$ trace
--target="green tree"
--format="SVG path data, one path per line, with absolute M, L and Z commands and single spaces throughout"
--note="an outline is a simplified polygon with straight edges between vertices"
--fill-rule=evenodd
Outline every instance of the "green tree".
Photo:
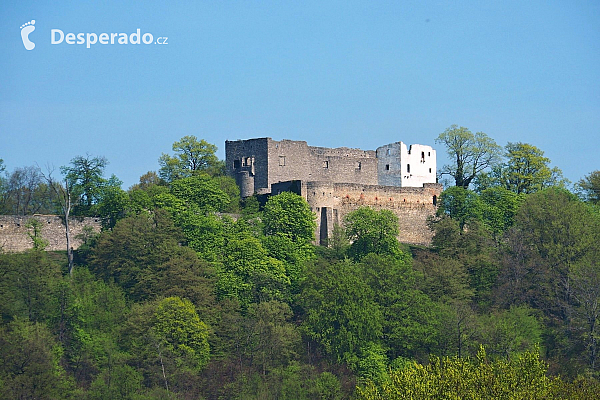
M 550 186 L 559 186 L 563 185 L 565 181 L 562 177 L 562 173 L 557 167 L 549 168 L 550 159 L 544 156 L 544 152 L 535 146 L 525 143 L 509 143 L 505 146 L 507 159 L 506 166 L 506 187 L 518 194 L 523 193 L 533 193 Z
M 440 175 L 450 175 L 455 181 L 455 185 L 466 189 L 479 173 L 490 167 L 494 166 L 500 159 L 501 148 L 496 144 L 494 140 L 481 131 L 474 134 L 464 127 L 459 127 L 456 125 L 452 125 L 437 137 L 436 143 L 441 143 L 445 145 L 448 155 L 454 162 L 441 168 Z
M 171 183 L 170 191 L 174 196 L 188 204 L 197 206 L 200 211 L 207 212 L 224 211 L 230 203 L 229 196 L 221 190 L 219 182 L 205 173 L 200 173 L 193 176 L 176 180 Z
M 498 304 L 505 306 L 526 304 L 543 312 L 547 327 L 544 344 L 547 349 L 549 359 L 564 373 L 575 374 L 577 370 L 585 367 L 587 362 L 580 357 L 585 351 L 590 336 L 582 332 L 590 332 L 585 309 L 576 296 L 580 286 L 585 289 L 583 282 L 593 281 L 593 274 L 582 278 L 575 272 L 584 265 L 594 265 L 590 260 L 597 258 L 597 244 L 600 239 L 600 220 L 597 213 L 571 193 L 563 189 L 549 188 L 527 196 L 515 217 L 515 226 L 507 233 L 506 246 L 501 255 L 500 273 L 495 291 Z
M 173 353 L 176 358 L 176 364 L 178 368 L 191 368 L 192 370 L 199 371 L 207 364 L 210 356 L 210 350 L 208 340 L 208 328 L 206 324 L 200 320 L 194 305 L 189 300 L 176 297 L 168 297 L 159 302 L 154 316 L 154 320 L 152 328 L 158 338 L 169 352 Z
M 28 215 L 39 213 L 55 213 L 55 205 L 52 191 L 45 182 L 39 167 L 35 166 L 27 167 L 17 168 L 11 173 L 6 175 L 5 179 L 0 179 L 0 212 L 5 214 Z
M 24 253 L 18 254 L 0 254 L 0 310 L 3 320 L 9 320 L 17 317 L 29 320 L 33 322 L 48 322 L 55 317 L 58 309 L 58 289 L 62 280 L 61 264 L 53 260 L 48 253 L 39 249 L 33 249 Z
M 371 287 L 365 282 L 361 269 L 354 262 L 347 260 L 331 263 L 322 260 L 308 265 L 302 293 L 299 297 L 299 301 L 304 311 L 303 326 L 307 335 L 321 345 L 326 352 L 339 362 L 345 362 L 356 363 L 361 349 L 366 347 L 370 342 L 377 342 L 382 335 L 383 323 L 383 316 L 380 308 L 375 300 L 375 295 Z
M 367 207 L 362 207 L 347 214 L 344 220 L 344 224 L 347 236 L 352 242 L 348 251 L 350 256 L 358 260 L 370 253 L 400 257 L 402 256 L 397 238 L 399 232 L 397 216 L 388 210 L 383 210 L 377 211 Z
M 496 236 L 500 236 L 514 224 L 514 219 L 519 207 L 524 199 L 524 195 L 519 195 L 514 192 L 502 187 L 491 187 L 484 190 L 480 194 L 480 200 L 483 205 L 482 214 L 484 223 Z
M 441 193 L 439 201 L 438 215 L 447 215 L 458 222 L 461 229 L 470 223 L 476 221 L 482 221 L 483 218 L 484 208 L 478 195 L 474 192 L 459 186 L 455 186 L 447 189 Z
M 102 233 L 92 251 L 90 266 L 93 272 L 107 281 L 113 281 L 123 288 L 129 299 L 136 301 L 152 299 L 160 295 L 179 295 L 183 293 L 194 300 L 198 305 L 206 303 L 211 295 L 210 287 L 214 278 L 214 272 L 207 264 L 200 261 L 192 249 L 179 245 L 183 237 L 181 230 L 177 228 L 164 210 L 158 210 L 153 213 L 143 213 L 120 220 L 111 231 Z
M 104 171 L 108 163 L 106 157 L 93 157 L 86 155 L 85 157 L 79 156 L 72 159 L 69 166 L 65 166 L 61 167 L 61 171 L 69 185 L 71 194 L 74 198 L 73 203 L 74 207 L 73 212 L 74 215 L 90 215 L 92 206 L 100 201 L 101 190 L 107 182 L 103 177 Z
M 333 374 L 329 372 L 325 371 L 320 374 L 315 383 L 318 392 L 321 400 L 340 400 L 342 397 L 341 388 L 341 384 L 338 378 Z
M 535 315 L 535 310 L 525 306 L 514 306 L 509 309 L 495 312 L 480 317 L 480 324 L 482 332 L 481 340 L 490 354 L 508 359 L 526 351 L 534 351 L 536 346 L 540 344 L 542 340 L 542 328 Z
M 251 302 L 274 300 L 285 300 L 289 292 L 290 279 L 286 274 L 284 263 L 269 256 L 266 249 L 262 245 L 259 239 L 246 234 L 239 235 L 229 238 L 223 249 L 223 265 L 222 270 L 218 272 L 217 292 L 221 298 L 236 298 L 245 309 Z
M 593 204 L 600 204 L 600 170 L 595 170 L 597 171 L 593 171 L 580 180 L 576 185 L 580 195 L 584 200 Z
M 316 225 L 315 220 L 315 216 L 307 202 L 300 196 L 291 192 L 284 192 L 270 198 L 265 205 L 263 217 L 265 235 L 281 235 L 290 238 L 293 242 L 308 243 L 314 241 Z
M 249 315 L 251 322 L 248 332 L 251 337 L 251 351 L 252 357 L 259 368 L 263 376 L 276 367 L 286 366 L 289 362 L 295 360 L 298 356 L 297 352 L 301 345 L 300 333 L 290 321 L 292 317 L 292 311 L 288 304 L 276 301 L 268 301 L 252 304 L 249 308 Z
M 0 327 L 0 397 L 7 399 L 67 399 L 73 397 L 73 386 L 60 364 L 63 349 L 56 341 L 45 324 L 38 322 L 34 323 L 18 318 L 5 326 Z
M 116 185 L 110 184 L 101 188 L 100 200 L 93 208 L 93 213 L 101 218 L 103 226 L 106 228 L 112 229 L 118 220 L 126 216 L 130 203 L 129 194 L 120 188 L 120 184 Z
M 442 256 L 430 251 L 424 251 L 418 250 L 415 255 L 414 268 L 422 274 L 419 282 L 419 286 L 429 297 L 444 302 L 448 302 L 454 300 L 468 301 L 473 297 L 474 292 L 470 285 L 469 279 L 469 275 L 464 263 L 454 258 Z
M 41 232 L 42 224 L 37 220 L 32 218 L 27 222 L 26 226 L 28 229 L 28 235 L 30 239 L 31 239 L 33 243 L 33 247 L 34 251 L 42 251 L 45 249 L 49 242 L 41 236 Z
M 168 182 L 171 182 L 185 177 L 189 177 L 198 172 L 205 172 L 215 174 L 221 171 L 222 166 L 215 154 L 217 150 L 216 146 L 207 142 L 202 139 L 198 141 L 197 137 L 188 135 L 173 143 L 172 149 L 176 154 L 172 156 L 163 153 L 159 159 L 160 168 L 159 173 L 160 178 Z
M 598 369 L 598 360 L 600 357 L 600 292 L 600 265 L 598 262 L 600 255 L 597 249 L 571 269 L 570 276 L 570 280 L 572 284 L 573 296 L 575 300 L 574 320 L 575 324 L 578 328 L 579 338 L 585 349 L 580 356 L 591 372 L 597 373 Z
M 432 358 L 427 366 L 416 363 L 391 372 L 391 379 L 379 385 L 372 382 L 358 388 L 358 398 L 363 400 L 378 399 L 384 400 L 411 399 L 537 399 L 559 398 L 553 396 L 559 389 L 558 382 L 546 376 L 547 367 L 535 351 L 526 352 L 513 358 L 490 361 L 482 347 L 475 359 L 455 357 Z

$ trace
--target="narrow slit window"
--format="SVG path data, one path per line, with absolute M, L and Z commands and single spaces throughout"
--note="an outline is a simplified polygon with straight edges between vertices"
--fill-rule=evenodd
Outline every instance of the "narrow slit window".
M 328 167 L 329 169 L 329 161 L 323 161 L 323 165 L 322 163 L 323 168 L 327 169 Z
M 285 166 L 286 164 L 286 157 L 284 156 L 279 156 L 279 165 L 281 166 Z
M 410 164 L 407 164 L 407 173 L 410 173 Z
M 390 165 L 388 164 L 386 164 L 385 169 L 389 171 L 390 169 Z

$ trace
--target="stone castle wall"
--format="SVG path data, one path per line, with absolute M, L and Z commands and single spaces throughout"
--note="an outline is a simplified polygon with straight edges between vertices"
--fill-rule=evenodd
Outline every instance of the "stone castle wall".
M 66 241 L 65 228 L 62 217 L 55 215 L 40 215 L 28 216 L 0 215 L 0 251 L 7 252 L 22 252 L 27 250 L 33 248 L 33 242 L 27 233 L 34 231 L 26 226 L 31 219 L 37 220 L 40 224 L 41 232 L 41 236 L 48 241 L 48 245 L 45 249 L 49 251 L 62 250 L 66 250 Z M 70 217 L 71 246 L 75 249 L 81 247 L 82 241 L 78 236 L 84 234 L 84 227 L 90 226 L 94 232 L 100 232 L 101 226 L 101 222 L 99 218 L 84 217 Z
M 441 184 L 426 184 L 420 188 L 353 184 L 347 183 L 314 182 L 292 181 L 272 185 L 274 195 L 285 191 L 292 191 L 303 196 L 311 207 L 316 216 L 317 227 L 316 232 L 317 241 L 322 244 L 331 236 L 334 226 L 343 224 L 344 216 L 362 206 L 367 206 L 377 210 L 387 209 L 393 212 L 399 219 L 399 241 L 406 243 L 424 245 L 429 245 L 433 235 L 427 224 L 427 218 L 436 212 L 437 200 L 443 188 Z
M 226 141 L 226 165 L 229 175 L 235 178 L 241 190 L 242 197 L 247 197 L 255 194 L 266 194 L 271 193 L 271 184 L 294 180 L 312 181 L 351 182 L 365 184 L 377 184 L 378 168 L 378 162 L 375 151 L 345 148 L 329 148 L 308 146 L 307 142 L 287 140 L 275 141 L 270 138 L 259 138 L 247 140 L 231 141 Z

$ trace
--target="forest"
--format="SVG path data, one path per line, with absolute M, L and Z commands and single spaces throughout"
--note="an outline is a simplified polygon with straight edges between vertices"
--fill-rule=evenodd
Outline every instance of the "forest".
M 83 245 L 74 251 L 48 252 L 35 221 L 28 225 L 34 249 L 21 253 L 0 252 L 0 399 L 520 399 L 593 399 L 600 393 L 600 170 L 592 171 L 575 183 L 568 182 L 538 147 L 525 143 L 496 144 L 487 134 L 452 125 L 436 139 L 453 161 L 438 171 L 444 185 L 437 214 L 427 221 L 434 234 L 430 247 L 398 243 L 398 219 L 391 211 L 360 208 L 348 215 L 324 247 L 314 245 L 315 216 L 302 196 L 285 192 L 263 201 L 255 196 L 241 200 L 235 180 L 225 175 L 225 163 L 216 157 L 217 146 L 187 135 L 158 158 L 159 170 L 146 173 L 126 191 L 117 176 L 104 176 L 108 160 L 100 156 L 76 156 L 58 171 L 29 166 L 8 171 L 0 159 L 0 214 L 25 215 L 99 216 L 104 224 L 99 235 L 90 230 L 82 235 Z

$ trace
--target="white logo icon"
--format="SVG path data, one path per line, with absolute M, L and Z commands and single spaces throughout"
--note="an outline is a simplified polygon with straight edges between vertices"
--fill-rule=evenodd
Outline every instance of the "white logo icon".
M 35 45 L 36 44 L 29 40 L 29 34 L 35 30 L 35 20 L 31 20 L 31 21 L 24 24 L 20 27 L 21 29 L 21 35 L 23 43 L 26 49 L 26 50 L 30 50 L 34 49 Z

